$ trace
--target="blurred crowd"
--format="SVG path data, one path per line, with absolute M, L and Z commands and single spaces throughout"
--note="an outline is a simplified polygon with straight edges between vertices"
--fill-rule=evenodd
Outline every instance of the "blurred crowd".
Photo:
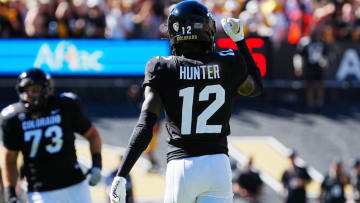
M 312 180 L 308 167 L 303 162 L 298 159 L 296 151 L 293 151 L 289 156 L 290 166 L 283 173 L 281 179 L 282 188 L 278 192 L 281 202 L 286 203 L 304 203 L 308 202 L 325 203 L 360 203 L 360 159 L 355 160 L 352 167 L 348 170 L 344 165 L 341 159 L 335 159 L 330 163 L 328 171 L 325 172 L 322 180 L 320 183 L 320 194 L 316 197 L 310 197 L 314 200 L 309 202 L 307 193 Z M 234 203 L 262 203 L 266 202 L 264 183 L 259 171 L 253 166 L 254 157 L 249 157 L 248 161 L 245 166 L 239 167 L 236 161 L 232 160 L 233 181 L 233 190 L 235 197 Z
M 166 37 L 166 25 L 167 16 L 173 4 L 180 0 L 0 0 L 0 38 L 7 38 L 109 38 L 118 39 L 141 38 L 150 39 Z M 293 44 L 298 43 L 301 38 L 309 35 L 314 27 L 322 27 L 326 33 L 328 40 L 347 40 L 360 41 L 360 0 L 198 0 L 211 9 L 216 19 L 218 32 L 222 31 L 220 19 L 228 16 L 239 18 L 245 22 L 246 33 L 251 34 L 270 37 L 275 45 L 285 41 Z

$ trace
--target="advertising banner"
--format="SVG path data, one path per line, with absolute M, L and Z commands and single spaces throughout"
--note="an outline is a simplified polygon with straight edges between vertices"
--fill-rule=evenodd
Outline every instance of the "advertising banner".
M 92 40 L 85 39 L 73 40 L 69 39 L 63 40 L 27 39 L 18 39 L 4 40 L 0 40 L 0 59 L 1 63 L 0 72 L 0 76 L 16 76 L 27 68 L 33 67 L 37 67 L 55 76 L 140 76 L 144 74 L 144 69 L 147 61 L 154 56 L 167 56 L 170 52 L 167 40 Z

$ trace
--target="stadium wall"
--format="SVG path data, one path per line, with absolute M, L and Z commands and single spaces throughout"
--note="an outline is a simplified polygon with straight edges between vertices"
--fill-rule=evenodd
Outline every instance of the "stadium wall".
M 1 39 L 0 44 L 0 59 L 1 63 L 0 72 L 0 100 L 4 101 L 18 99 L 14 89 L 17 75 L 28 67 L 39 67 L 53 75 L 58 92 L 73 91 L 86 100 L 105 101 L 122 100 L 126 99 L 126 89 L 133 84 L 141 85 L 146 62 L 153 56 L 159 55 L 164 56 L 170 53 L 168 41 L 162 40 L 58 40 Z M 264 77 L 264 86 L 267 90 L 263 96 L 266 99 L 279 99 L 292 100 L 294 94 L 298 96 L 303 94 L 303 90 L 305 86 L 304 78 L 296 78 L 293 71 L 292 58 L 297 46 L 284 43 L 277 49 L 273 48 L 269 38 L 252 37 L 247 39 L 247 43 Z M 334 97 L 355 99 L 359 97 L 356 93 L 360 87 L 360 44 L 340 42 L 331 45 L 331 65 L 326 73 L 325 85 Z M 218 50 L 235 48 L 233 42 L 227 38 L 219 38 L 216 42 Z

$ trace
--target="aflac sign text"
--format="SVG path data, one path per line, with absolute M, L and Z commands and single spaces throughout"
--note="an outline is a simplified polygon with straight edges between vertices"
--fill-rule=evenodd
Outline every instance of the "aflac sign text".
M 38 67 L 55 76 L 142 76 L 144 73 L 144 69 L 147 61 L 154 56 L 169 56 L 170 50 L 168 41 L 164 40 L 100 40 L 82 39 L 76 40 L 74 39 L 62 40 L 26 39 L 12 39 L 10 40 L 0 40 L 0 59 L 1 63 L 0 72 L 0 76 L 16 76 L 29 67 Z
M 56 71 L 67 68 L 72 71 L 86 71 L 90 70 L 97 71 L 102 71 L 104 67 L 99 61 L 103 54 L 102 50 L 97 50 L 93 52 L 89 52 L 86 50 L 82 50 L 78 49 L 75 45 L 69 42 L 65 41 L 60 41 L 54 50 L 51 50 L 50 45 L 47 43 L 42 44 L 35 60 L 34 67 L 44 67 L 44 66 L 49 68 L 51 72 Z

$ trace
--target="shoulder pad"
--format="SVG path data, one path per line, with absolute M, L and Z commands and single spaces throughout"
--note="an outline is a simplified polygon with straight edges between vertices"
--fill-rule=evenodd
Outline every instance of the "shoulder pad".
M 9 115 L 14 113 L 15 112 L 15 108 L 14 105 L 10 105 L 6 107 L 1 111 L 1 116 L 4 117 L 10 116 Z
M 178 57 L 178 60 L 182 62 L 186 62 L 191 63 L 195 65 L 199 65 L 199 66 L 204 64 L 203 62 L 198 60 L 184 57 Z
M 74 100 L 79 100 L 79 98 L 75 93 L 71 92 L 64 92 L 60 94 L 59 93 L 59 97 L 64 98 L 68 98 Z
M 216 53 L 220 56 L 235 56 L 235 54 L 234 50 L 230 49 L 229 49 L 227 50 L 226 50 L 218 52 Z
M 82 102 L 80 98 L 74 93 L 70 92 L 66 92 L 59 94 L 57 98 L 56 96 L 55 99 L 59 101 L 61 105 L 62 104 L 66 106 L 73 105 L 79 106 L 82 106 Z
M 4 118 L 8 118 L 13 116 L 20 112 L 19 103 L 15 103 L 13 104 L 12 104 L 6 107 L 1 111 L 0 116 L 0 117 Z
M 175 57 L 171 56 L 164 56 L 162 57 L 158 56 L 158 59 L 167 60 L 171 60 Z

